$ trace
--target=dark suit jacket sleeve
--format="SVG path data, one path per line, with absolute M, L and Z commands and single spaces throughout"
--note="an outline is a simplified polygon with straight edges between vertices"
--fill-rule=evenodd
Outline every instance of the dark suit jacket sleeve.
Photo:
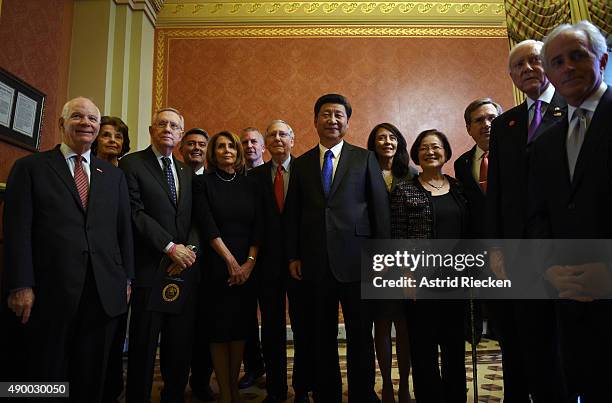
M 215 221 L 211 211 L 208 196 L 208 191 L 206 174 L 194 177 L 193 184 L 193 215 L 202 241 L 209 241 L 222 236 Z
M 492 124 L 489 146 L 488 168 L 487 177 L 487 192 L 485 200 L 485 235 L 491 239 L 496 239 L 501 237 L 501 231 L 499 219 L 500 209 L 500 200 L 501 194 L 499 172 L 498 137 L 501 133 L 495 119 Z
M 125 159 L 120 160 L 120 167 L 125 173 L 129 195 L 133 223 L 139 236 L 148 240 L 153 247 L 161 252 L 169 243 L 173 241 L 173 236 L 167 231 L 152 217 L 147 213 L 141 198 L 141 194 L 139 180 L 153 180 L 153 178 L 144 178 L 144 176 L 149 176 L 149 172 L 144 172 L 141 159 L 131 158 L 128 163 Z
M 32 186 L 31 173 L 26 163 L 22 160 L 18 160 L 13 167 L 8 177 L 5 199 L 3 224 L 4 228 L 5 250 L 5 272 L 8 290 L 36 286 L 33 264 L 32 230 L 34 205 L 33 196 L 31 192 Z
M 373 152 L 369 152 L 368 159 L 368 196 L 370 221 L 373 225 L 372 238 L 387 239 L 390 237 L 390 211 L 388 194 L 381 172 L 380 166 Z
M 290 172 L 290 180 L 287 195 L 285 202 L 285 210 L 283 217 L 284 232 L 286 235 L 285 242 L 285 246 L 287 253 L 287 258 L 290 260 L 300 259 L 299 244 L 299 223 L 300 219 L 301 203 L 299 181 L 299 159 L 294 162 L 294 163 Z
M 533 146 L 533 150 L 530 155 L 529 171 L 528 178 L 528 210 L 526 228 L 525 232 L 528 238 L 541 238 L 545 239 L 550 237 L 550 224 L 545 202 L 539 185 L 546 178 L 541 178 L 539 174 L 546 171 L 538 166 L 538 159 L 537 155 L 542 151 L 538 146 L 541 142 L 536 141 Z
M 118 242 L 121 252 L 123 265 L 128 279 L 135 279 L 134 258 L 134 251 L 130 203 L 129 194 L 125 175 L 121 173 L 119 187 L 119 207 L 117 220 L 118 238 Z

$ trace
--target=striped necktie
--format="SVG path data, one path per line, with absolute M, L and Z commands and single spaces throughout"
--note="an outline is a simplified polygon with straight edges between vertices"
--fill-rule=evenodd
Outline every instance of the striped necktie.
M 88 206 L 88 201 L 89 181 L 83 167 L 82 162 L 84 158 L 80 155 L 73 156 L 75 160 L 74 173 L 74 178 L 77 190 L 81 200 L 83 208 L 86 210 Z

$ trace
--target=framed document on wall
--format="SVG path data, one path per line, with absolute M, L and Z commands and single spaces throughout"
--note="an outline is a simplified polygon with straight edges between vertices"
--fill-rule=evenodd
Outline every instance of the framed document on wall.
M 45 96 L 46 95 L 11 74 L 0 67 L 0 139 L 32 151 L 37 151 L 39 147 Z

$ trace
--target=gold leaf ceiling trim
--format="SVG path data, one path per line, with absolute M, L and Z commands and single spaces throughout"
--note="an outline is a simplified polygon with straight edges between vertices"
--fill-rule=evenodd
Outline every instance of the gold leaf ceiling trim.
M 163 107 L 166 101 L 167 77 L 166 66 L 168 58 L 169 41 L 177 39 L 252 38 L 284 38 L 288 37 L 310 39 L 329 37 L 362 38 L 367 37 L 412 38 L 507 38 L 507 31 L 505 27 L 459 26 L 334 26 L 292 26 L 212 26 L 198 29 L 188 28 L 156 28 L 156 37 L 154 83 L 154 106 L 156 110 Z
M 505 26 L 504 0 L 450 2 L 446 1 L 398 1 L 392 2 L 370 1 L 317 1 L 313 2 L 275 1 L 252 2 L 248 1 L 226 1 L 166 0 L 158 16 L 157 26 L 212 24 L 227 23 L 316 23 L 359 23 L 363 24 L 390 23 L 411 24 L 416 23 L 463 24 L 476 24 Z

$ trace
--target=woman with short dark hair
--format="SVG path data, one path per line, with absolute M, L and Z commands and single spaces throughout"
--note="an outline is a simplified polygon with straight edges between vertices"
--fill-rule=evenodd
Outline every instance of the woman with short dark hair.
M 130 151 L 130 143 L 128 126 L 118 117 L 108 116 L 102 116 L 100 122 L 100 128 L 99 133 L 91 148 L 94 155 L 99 158 L 107 161 L 118 167 L 118 159 Z
M 459 239 L 467 234 L 469 221 L 466 198 L 458 181 L 442 172 L 444 165 L 450 159 L 452 152 L 447 137 L 440 131 L 433 129 L 420 132 L 411 148 L 410 154 L 416 164 L 420 165 L 422 171 L 416 179 L 399 183 L 391 194 L 391 238 L 410 239 Z M 464 329 L 464 301 L 441 300 L 409 300 L 407 311 L 413 373 L 413 382 L 416 401 L 447 402 L 467 402 L 466 383 Z M 441 372 L 438 357 L 438 347 L 441 352 Z

